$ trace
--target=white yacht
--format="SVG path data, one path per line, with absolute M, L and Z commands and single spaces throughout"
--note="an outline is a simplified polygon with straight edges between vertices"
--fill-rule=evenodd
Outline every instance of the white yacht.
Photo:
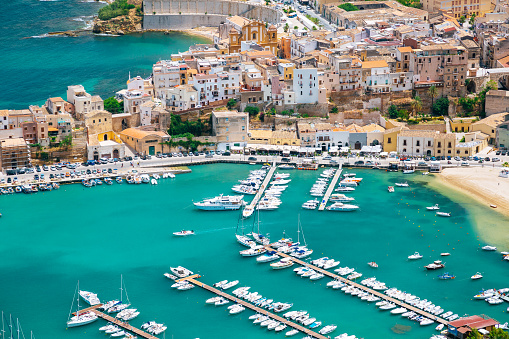
M 254 246 L 249 249 L 238 252 L 243 256 L 246 257 L 257 256 L 266 252 L 266 250 L 264 246 Z
M 276 270 L 283 269 L 289 267 L 290 267 L 294 264 L 290 257 L 289 259 L 286 257 L 277 262 L 270 264 L 271 267 Z
M 343 179 L 340 183 L 341 186 L 352 187 L 356 187 L 358 186 L 358 182 L 353 180 L 345 179 Z
M 497 249 L 498 248 L 493 246 L 487 245 L 485 246 L 484 247 L 483 245 L 482 250 L 487 251 L 496 251 Z
M 408 259 L 411 260 L 415 260 L 423 258 L 424 257 L 417 252 L 416 252 L 412 255 L 408 256 Z
M 406 182 L 402 182 L 404 183 L 395 183 L 396 186 L 401 187 L 409 187 L 408 183 Z
M 177 266 L 179 267 L 170 267 L 171 272 L 180 278 L 183 278 L 193 274 L 193 272 L 181 266 Z
M 344 194 L 343 194 L 333 193 L 335 194 L 331 194 L 330 199 L 331 201 L 342 202 L 347 202 L 356 200 L 352 197 L 349 197 Z
M 316 209 L 319 203 L 320 202 L 316 199 L 312 200 L 309 200 L 302 204 L 302 207 L 303 209 L 314 210 Z
M 354 192 L 355 190 L 355 188 L 353 187 L 340 186 L 334 190 L 337 192 Z
M 354 211 L 359 209 L 359 207 L 355 205 L 348 204 L 344 204 L 340 202 L 337 202 L 326 208 L 330 211 Z
M 474 275 L 472 276 L 471 277 L 472 280 L 477 280 L 483 278 L 482 274 L 478 272 Z
M 206 199 L 201 202 L 197 202 L 193 204 L 199 209 L 206 210 L 214 211 L 225 210 L 238 210 L 241 206 L 245 205 L 245 201 L 243 199 L 244 195 L 234 196 L 225 196 L 221 195 L 210 199 Z
M 435 206 L 426 207 L 427 210 L 438 210 L 440 209 L 438 204 L 433 205 Z
M 270 251 L 260 256 L 255 260 L 260 263 L 270 262 L 276 260 L 280 258 L 278 254 L 277 255 L 275 251 Z
M 243 235 L 240 235 L 236 234 L 237 241 L 241 244 L 247 247 L 251 247 L 256 246 L 256 245 L 255 241 L 254 241 L 248 237 Z
M 193 235 L 195 234 L 193 230 L 181 230 L 183 231 L 175 232 L 173 234 L 174 236 L 178 236 L 182 237 L 184 236 Z
M 91 292 L 79 290 L 79 294 L 89 305 L 93 306 L 97 305 L 101 303 L 99 298 L 96 296 L 98 295 Z
M 88 312 L 80 314 L 78 311 L 78 315 L 71 317 L 69 321 L 67 323 L 67 327 L 75 327 L 85 325 L 93 322 L 97 320 L 98 316 L 93 312 Z
M 140 175 L 140 176 L 142 183 L 149 183 L 150 181 L 150 176 L 146 174 L 144 174 Z

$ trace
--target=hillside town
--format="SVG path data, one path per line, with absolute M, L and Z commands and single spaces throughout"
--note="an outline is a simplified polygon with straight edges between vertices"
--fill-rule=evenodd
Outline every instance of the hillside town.
M 230 16 L 219 27 L 208 28 L 212 43 L 192 46 L 188 51 L 169 55 L 153 65 L 151 77 L 129 76 L 125 88 L 106 99 L 89 93 L 82 85 L 70 85 L 65 98 L 51 97 L 41 106 L 33 105 L 23 110 L 0 109 L 0 157 L 2 171 L 32 166 L 33 162 L 41 163 L 73 159 L 96 161 L 139 155 L 160 155 L 183 151 L 208 150 L 239 152 L 276 152 L 294 155 L 322 153 L 339 154 L 356 152 L 447 160 L 491 153 L 504 156 L 509 145 L 509 45 L 509 6 L 500 0 L 495 4 L 482 0 L 425 1 L 421 8 L 407 7 L 395 1 L 327 2 L 294 4 L 270 3 L 285 14 L 278 25 L 238 16 Z M 190 137 L 195 141 L 190 149 L 181 147 L 177 141 Z

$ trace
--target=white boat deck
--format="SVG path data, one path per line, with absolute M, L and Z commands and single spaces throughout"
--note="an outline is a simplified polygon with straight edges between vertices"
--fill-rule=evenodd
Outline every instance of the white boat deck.
M 330 197 L 339 178 L 342 172 L 342 165 L 340 164 L 328 188 L 320 204 L 318 210 L 322 212 L 325 208 Z
M 254 198 L 247 207 L 248 208 L 254 208 L 257 204 L 260 199 L 263 195 L 264 192 L 268 185 L 271 180 L 274 173 L 277 168 L 276 163 L 274 162 L 271 167 L 258 191 L 255 196 Z

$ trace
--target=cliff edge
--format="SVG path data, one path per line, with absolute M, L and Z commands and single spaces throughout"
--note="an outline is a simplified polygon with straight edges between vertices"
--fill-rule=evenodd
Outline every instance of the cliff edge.
M 116 0 L 106 7 L 103 13 L 99 12 L 99 16 L 94 20 L 93 33 L 100 34 L 104 34 L 121 35 L 135 32 L 142 31 L 143 14 L 142 9 L 142 0 Z M 112 6 L 117 6 L 121 9 L 108 9 Z M 125 8 L 127 4 L 130 8 Z M 122 14 L 120 15 L 114 15 L 116 14 Z

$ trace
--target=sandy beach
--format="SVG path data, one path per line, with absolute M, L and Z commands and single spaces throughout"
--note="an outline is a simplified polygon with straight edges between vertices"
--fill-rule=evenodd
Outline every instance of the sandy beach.
M 503 178 L 498 176 L 500 172 L 501 168 L 485 167 L 477 167 L 473 168 L 457 167 L 457 168 L 445 168 L 442 173 L 436 175 L 437 180 L 436 182 L 440 187 L 439 191 L 464 205 L 468 205 L 469 210 L 473 216 L 480 236 L 483 240 L 498 247 L 503 251 L 509 248 L 509 178 Z M 489 208 L 492 204 L 498 206 L 495 208 Z M 451 190 L 448 192 L 443 190 L 445 188 Z
M 481 203 L 488 206 L 492 204 L 498 206 L 495 210 L 509 217 L 509 179 L 498 176 L 500 172 L 500 168 L 479 167 L 472 168 L 458 167 L 456 168 L 445 168 L 441 174 L 437 176 L 442 183 L 453 189 L 455 189 L 467 194 Z

